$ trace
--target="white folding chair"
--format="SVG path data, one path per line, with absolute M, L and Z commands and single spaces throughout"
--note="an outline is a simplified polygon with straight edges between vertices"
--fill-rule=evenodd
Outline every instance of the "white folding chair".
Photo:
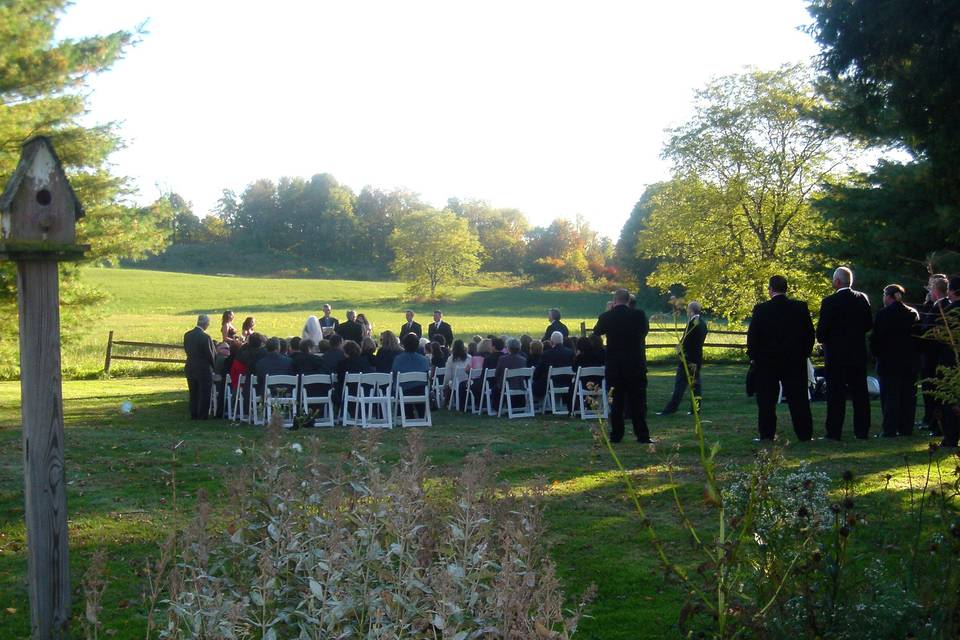
M 249 413 L 249 402 L 247 398 L 249 393 L 246 387 L 248 382 L 246 374 L 240 374 L 238 377 L 237 387 L 233 397 L 233 405 L 230 416 L 231 420 L 239 422 L 243 421 L 247 421 Z
M 483 375 L 484 369 L 480 368 L 470 369 L 467 383 L 466 398 L 464 407 L 465 411 L 478 415 L 481 410 L 481 401 L 477 397 L 478 393 L 473 392 L 475 385 L 482 385 L 481 379 Z
M 336 423 L 336 416 L 333 398 L 333 388 L 334 382 L 332 374 L 308 374 L 301 376 L 300 397 L 300 406 L 303 414 L 308 416 L 311 412 L 311 407 L 318 406 L 319 410 L 318 414 L 314 419 L 314 426 L 334 427 Z M 327 389 L 326 394 L 311 395 L 309 387 L 313 385 L 325 385 Z
M 218 406 L 218 402 L 220 399 L 218 392 L 218 383 L 224 380 L 220 374 L 214 374 L 208 411 L 210 417 L 216 416 Z
M 435 367 L 432 378 L 431 389 L 436 406 L 439 408 L 443 408 L 443 391 L 446 371 L 445 368 Z
M 265 421 L 269 424 L 274 411 L 280 411 L 283 417 L 285 427 L 293 426 L 293 422 L 297 412 L 298 402 L 298 377 L 294 375 L 284 375 L 277 374 L 265 376 L 263 401 L 265 412 Z
M 492 406 L 492 387 L 496 373 L 496 369 L 485 369 L 482 382 L 480 403 L 477 411 L 477 415 L 481 415 L 485 404 L 488 417 L 497 415 Z
M 401 427 L 433 426 L 430 411 L 430 403 L 429 374 L 425 372 L 408 372 L 406 373 L 398 373 L 396 377 L 396 399 L 400 415 Z M 414 405 L 424 404 L 424 418 L 407 418 L 406 408 L 407 404 Z M 403 387 L 403 383 L 422 383 L 422 393 L 416 394 L 408 394 Z
M 607 390 L 605 378 L 605 369 L 602 365 L 594 367 L 579 367 L 574 382 L 574 395 L 571 410 L 572 415 L 576 415 L 578 403 L 581 419 L 597 419 L 607 417 L 609 410 L 607 396 Z M 600 383 L 592 388 L 587 388 L 586 378 L 596 378 L 600 377 Z
M 523 417 L 531 417 L 535 416 L 533 401 L 532 386 L 534 368 L 530 367 L 510 369 L 505 369 L 501 383 L 501 389 L 500 400 L 497 414 L 498 418 L 506 405 L 508 419 Z M 524 398 L 524 405 L 522 409 L 514 409 L 514 398 Z
M 260 409 L 262 404 L 260 394 L 257 388 L 258 384 L 258 377 L 255 375 L 248 375 L 248 387 L 246 390 L 249 396 L 248 401 L 249 406 L 247 416 L 247 421 L 252 424 L 259 425 L 264 424 Z
M 344 377 L 342 394 L 341 399 L 341 424 L 344 426 L 358 426 L 362 423 L 360 399 L 362 392 L 360 384 L 362 373 L 347 373 Z M 351 404 L 353 410 L 351 413 Z
M 230 374 L 228 373 L 225 377 L 223 400 L 224 412 L 224 418 L 233 421 L 233 413 L 234 409 L 233 404 L 233 393 Z
M 570 415 L 570 407 L 567 406 L 569 393 L 571 388 L 570 383 L 573 379 L 574 373 L 572 366 L 557 367 L 551 366 L 548 369 L 546 391 L 542 409 L 544 414 L 549 410 L 551 414 L 558 415 Z M 561 378 L 566 378 L 567 382 L 565 387 L 557 384 Z M 562 409 L 557 407 L 562 405 Z
M 359 402 L 361 410 L 361 426 L 365 428 L 378 427 L 393 428 L 393 406 L 392 375 L 388 373 L 367 373 L 361 375 L 359 398 Z

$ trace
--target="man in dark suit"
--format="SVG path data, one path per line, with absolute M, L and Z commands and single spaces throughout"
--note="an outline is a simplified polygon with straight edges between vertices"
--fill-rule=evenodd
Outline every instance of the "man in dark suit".
M 436 341 L 436 336 L 442 336 L 443 340 L 442 344 L 448 347 L 452 346 L 453 340 L 453 333 L 450 324 L 442 320 L 442 312 L 436 309 L 433 314 L 434 320 L 428 327 L 428 338 L 431 342 Z
M 824 348 L 827 384 L 827 399 L 826 438 L 840 441 L 846 408 L 846 398 L 848 391 L 852 398 L 854 417 L 854 436 L 859 439 L 867 439 L 870 427 L 870 405 L 866 382 L 867 362 L 866 335 L 874 325 L 869 300 L 864 293 L 852 290 L 853 276 L 852 271 L 845 267 L 839 267 L 834 271 L 833 282 L 835 293 L 822 299 L 816 336 Z
M 908 436 L 912 434 L 916 409 L 916 382 L 919 369 L 919 355 L 915 347 L 914 331 L 919 321 L 919 313 L 901 301 L 905 292 L 901 285 L 891 284 L 884 288 L 883 307 L 876 314 L 870 340 L 870 348 L 877 362 L 876 368 L 880 386 L 881 409 L 883 416 L 881 435 L 885 437 Z
M 561 315 L 559 309 L 553 308 L 548 311 L 548 318 L 551 322 L 546 329 L 542 340 L 545 341 L 550 339 L 553 332 L 560 332 L 565 339 L 569 334 L 568 327 L 560 321 Z
M 649 325 L 644 311 L 629 308 L 630 293 L 620 288 L 614 294 L 612 308 L 600 315 L 593 331 L 596 335 L 607 337 L 605 373 L 608 388 L 612 389 L 613 398 L 610 413 L 611 432 L 610 437 L 611 442 L 620 442 L 624 435 L 624 403 L 629 404 L 635 437 L 641 443 L 652 443 L 646 421 L 646 395 L 647 379 L 646 375 L 645 338 L 649 331 Z
M 344 340 L 351 340 L 359 345 L 362 341 L 363 335 L 363 329 L 361 325 L 355 321 L 356 316 L 355 311 L 349 309 L 346 313 L 347 321 L 338 324 L 336 331 Z
M 401 328 L 398 334 L 399 339 L 402 341 L 403 337 L 410 333 L 412 333 L 416 335 L 418 339 L 422 336 L 422 328 L 420 324 L 414 321 L 414 312 L 411 310 L 407 310 L 405 315 L 406 319 L 406 323 Z
M 683 361 L 679 362 L 675 376 L 675 382 L 672 396 L 665 407 L 656 415 L 668 415 L 676 412 L 688 387 L 687 370 L 693 379 L 693 393 L 696 398 L 701 398 L 701 373 L 703 358 L 703 346 L 708 330 L 706 322 L 701 316 L 702 307 L 698 301 L 692 301 L 687 306 L 688 321 L 679 346 L 682 350 L 683 358 L 686 362 L 686 371 Z
M 920 347 L 921 363 L 920 377 L 923 381 L 921 387 L 923 393 L 924 411 L 923 426 L 928 427 L 930 436 L 942 436 L 942 406 L 933 395 L 934 384 L 944 344 L 930 335 L 931 330 L 942 322 L 941 311 L 949 304 L 948 293 L 949 283 L 945 274 L 933 274 L 928 281 L 928 297 L 920 309 L 920 326 L 918 330 Z
M 323 337 L 327 337 L 336 332 L 339 322 L 337 318 L 331 316 L 332 310 L 330 304 L 324 304 L 322 308 L 323 314 L 319 321 Z
M 213 370 L 216 354 L 214 342 L 206 332 L 209 325 L 209 317 L 204 314 L 198 315 L 197 326 L 184 334 L 183 342 L 186 355 L 185 375 L 187 379 L 189 394 L 189 410 L 191 419 L 208 419 L 209 409 L 213 384 Z
M 781 383 L 788 402 L 794 431 L 799 441 L 809 441 L 812 436 L 812 422 L 807 383 L 807 362 L 814 344 L 814 329 L 807 303 L 787 299 L 788 282 L 783 276 L 777 275 L 770 278 L 768 288 L 769 300 L 754 307 L 747 335 L 747 351 L 752 367 L 758 410 L 759 440 L 773 440 L 776 434 L 776 405 Z
M 334 334 L 329 338 L 329 349 L 321 356 L 328 371 L 332 373 L 336 372 L 341 361 L 347 357 L 343 350 L 343 339 L 340 335 Z

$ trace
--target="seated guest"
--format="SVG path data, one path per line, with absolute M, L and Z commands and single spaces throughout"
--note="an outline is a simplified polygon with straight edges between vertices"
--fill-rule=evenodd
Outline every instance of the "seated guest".
M 373 369 L 366 358 L 361 357 L 361 347 L 355 342 L 348 340 L 343 342 L 343 351 L 344 357 L 337 366 L 336 372 L 338 377 L 336 398 L 342 398 L 344 383 L 346 374 L 351 373 L 372 373 Z
M 292 355 L 299 352 L 300 348 L 301 338 L 298 336 L 294 336 L 287 339 L 288 349 L 288 355 Z
M 330 341 L 324 337 L 316 346 L 315 351 L 317 354 L 322 356 L 324 354 L 330 349 Z
M 456 408 L 462 412 L 466 399 L 466 388 L 470 367 L 470 359 L 467 353 L 466 348 L 462 340 L 455 340 L 450 355 L 445 364 L 445 373 L 444 384 L 451 394 L 454 388 L 459 388 L 459 406 Z
M 555 332 L 560 332 L 563 337 L 567 337 L 569 335 L 569 331 L 566 325 L 560 321 L 561 315 L 559 309 L 553 308 L 548 311 L 548 319 L 550 323 L 546 329 L 543 337 L 543 341 L 550 340 L 551 335 Z
M 264 346 L 265 339 L 261 334 L 254 332 L 249 335 L 245 343 L 238 352 L 236 359 L 244 365 L 248 371 L 253 372 L 257 361 L 261 357 L 266 353 Z
M 310 315 L 307 319 L 301 334 L 301 338 L 311 340 L 315 345 L 318 344 L 323 337 L 322 329 L 319 321 L 316 316 Z
M 492 342 L 488 339 L 481 339 L 481 342 L 476 347 L 476 353 L 471 357 L 470 366 L 471 370 L 475 369 L 483 371 L 485 367 L 485 359 L 492 351 Z M 479 399 L 482 388 L 482 377 L 474 381 L 472 389 L 475 397 Z
M 529 334 L 525 334 L 520 337 L 521 351 L 524 355 L 529 356 L 529 352 L 530 346 L 532 342 L 532 338 Z
M 257 360 L 254 370 L 257 377 L 257 388 L 259 395 L 263 394 L 266 378 L 269 375 L 293 375 L 293 364 L 290 358 L 280 352 L 281 340 L 276 337 L 272 337 L 266 341 L 266 353 Z
M 249 338 L 255 331 L 255 318 L 251 316 L 246 317 L 242 324 L 241 333 L 241 338 L 245 343 Z
M 329 348 L 327 352 L 323 354 L 323 358 L 328 370 L 335 373 L 338 369 L 339 363 L 346 357 L 343 348 L 343 340 L 338 334 L 333 334 L 328 338 Z
M 347 320 L 341 323 L 337 326 L 336 333 L 342 337 L 344 341 L 353 341 L 359 345 L 363 338 L 363 328 L 360 324 L 356 322 L 356 315 L 354 310 L 349 310 L 346 312 Z
M 279 353 L 284 355 L 288 355 L 288 349 L 289 345 L 286 339 L 278 337 L 279 345 Z
M 377 347 L 375 341 L 369 337 L 364 337 L 360 344 L 361 350 L 361 358 L 366 361 L 371 373 L 376 370 L 376 366 L 375 362 L 376 358 L 376 351 Z
M 440 339 L 431 342 L 431 365 L 436 368 L 444 368 L 446 365 L 446 361 L 449 356 L 449 352 L 446 350 L 445 346 L 441 341 L 443 336 L 436 336 Z
M 551 348 L 544 350 L 534 374 L 534 397 L 541 397 L 545 395 L 548 375 L 550 367 L 560 367 L 573 366 L 574 360 L 574 352 L 563 344 L 565 337 L 558 331 L 551 333 L 550 340 Z M 558 378 L 555 384 L 562 387 L 571 385 L 572 379 L 568 376 Z
M 483 337 L 479 335 L 474 335 L 472 339 L 472 342 L 478 345 L 483 339 Z
M 525 356 L 521 352 L 521 345 L 518 339 L 512 338 L 507 341 L 508 353 L 499 358 L 497 362 L 495 381 L 495 403 L 500 396 L 502 382 L 505 371 L 515 369 L 527 367 L 527 361 Z M 521 384 L 518 380 L 511 383 L 511 389 L 519 389 Z
M 389 330 L 381 333 L 381 345 L 375 359 L 375 368 L 378 373 L 390 373 L 392 370 L 393 361 L 400 352 L 400 343 L 396 336 Z
M 308 339 L 300 340 L 299 347 L 299 351 L 291 356 L 294 372 L 296 374 L 308 375 L 313 374 L 321 374 L 330 372 L 322 357 L 314 353 L 314 345 L 312 341 Z
M 427 355 L 427 351 L 429 346 L 429 341 L 426 337 L 421 337 L 418 341 L 418 352 L 422 355 Z
M 429 374 L 430 366 L 429 360 L 417 352 L 420 347 L 420 341 L 414 333 L 409 333 L 402 339 L 403 352 L 396 355 L 393 361 L 391 372 L 395 374 L 413 372 L 421 372 Z M 403 383 L 403 392 L 412 395 L 425 395 L 425 383 Z M 422 417 L 422 411 L 423 405 L 409 405 L 406 409 L 406 413 L 415 417 Z
M 527 361 L 527 366 L 532 367 L 536 367 L 543 353 L 543 343 L 538 340 L 532 340 L 528 346 Z
M 582 337 L 576 340 L 577 351 L 574 359 L 573 368 L 575 372 L 582 367 L 591 367 L 604 366 L 604 359 L 603 354 L 598 351 L 595 346 L 595 342 L 588 338 Z M 602 383 L 603 375 L 595 376 L 581 377 L 582 384 L 585 386 L 591 383 L 598 385 Z M 570 401 L 567 406 L 572 406 L 572 399 L 575 389 L 571 388 Z
M 587 338 L 591 343 L 593 349 L 602 364 L 606 364 L 606 350 L 601 336 L 593 333 Z
M 484 367 L 486 369 L 496 369 L 499 358 L 503 355 L 504 343 L 503 339 L 495 337 L 490 340 L 490 345 L 491 351 L 485 356 Z

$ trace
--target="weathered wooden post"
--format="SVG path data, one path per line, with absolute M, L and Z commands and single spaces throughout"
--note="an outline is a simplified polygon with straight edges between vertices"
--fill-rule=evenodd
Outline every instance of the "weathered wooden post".
M 44 137 L 36 137 L 24 143 L 19 164 L 0 197 L 1 259 L 16 261 L 18 272 L 18 294 L 26 528 L 28 548 L 28 577 L 33 639 L 45 639 L 66 637 L 71 607 L 67 529 L 66 490 L 64 478 L 64 434 L 62 402 L 58 279 L 58 262 L 82 258 L 85 247 L 76 244 L 75 222 L 84 215 L 50 141 Z

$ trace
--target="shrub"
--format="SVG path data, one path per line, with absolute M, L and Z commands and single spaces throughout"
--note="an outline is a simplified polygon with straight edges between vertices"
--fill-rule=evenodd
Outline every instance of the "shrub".
M 178 560 L 170 573 L 166 605 L 167 621 L 160 637 L 249 638 L 569 638 L 576 630 L 583 604 L 574 611 L 564 611 L 564 598 L 543 542 L 544 528 L 538 490 L 519 495 L 498 491 L 488 470 L 494 466 L 479 457 L 470 458 L 459 477 L 429 483 L 423 450 L 416 432 L 411 431 L 407 450 L 397 465 L 383 468 L 372 442 L 356 440 L 351 454 L 332 468 L 320 464 L 302 447 L 285 446 L 274 435 L 259 460 L 233 490 L 225 531 L 214 532 L 210 523 L 211 505 L 201 498 L 196 518 L 177 542 Z

